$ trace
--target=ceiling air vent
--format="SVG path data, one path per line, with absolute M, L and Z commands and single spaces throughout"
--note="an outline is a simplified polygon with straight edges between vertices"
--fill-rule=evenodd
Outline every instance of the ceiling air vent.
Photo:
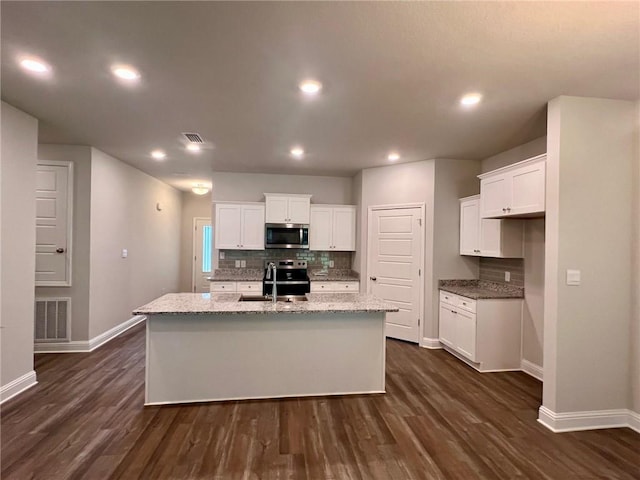
M 181 134 L 191 143 L 204 144 L 204 141 L 200 134 L 196 133 L 185 133 Z

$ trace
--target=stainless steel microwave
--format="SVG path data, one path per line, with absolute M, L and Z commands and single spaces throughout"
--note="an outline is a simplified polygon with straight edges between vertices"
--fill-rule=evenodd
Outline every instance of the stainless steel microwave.
M 309 225 L 305 224 L 265 224 L 265 248 L 294 249 L 309 249 Z

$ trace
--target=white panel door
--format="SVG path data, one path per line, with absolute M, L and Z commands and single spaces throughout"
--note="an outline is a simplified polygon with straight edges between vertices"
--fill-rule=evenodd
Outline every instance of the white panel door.
M 420 292 L 423 287 L 420 276 L 422 261 L 422 208 L 394 208 L 390 209 L 372 210 L 370 218 L 368 243 L 369 258 L 368 265 L 370 293 L 398 307 L 400 311 L 386 314 L 386 336 L 414 342 L 419 342 L 419 328 L 421 313 Z
M 215 235 L 215 249 L 240 249 L 241 239 L 241 205 L 227 204 L 216 204 Z
M 199 217 L 194 219 L 193 258 L 194 259 L 192 277 L 192 291 L 197 293 L 210 292 L 210 282 L 207 278 L 211 276 L 212 272 L 212 227 L 210 218 Z
M 70 249 L 71 239 L 71 202 L 73 181 L 72 180 L 72 167 L 70 163 L 62 162 L 38 163 L 36 177 L 36 286 L 71 286 L 71 253 Z
M 242 207 L 242 223 L 241 248 L 249 250 L 264 250 L 265 240 L 265 208 L 260 205 L 246 205 Z
M 331 248 L 332 242 L 333 209 L 330 207 L 318 207 L 312 206 L 309 225 L 309 250 L 327 251 Z

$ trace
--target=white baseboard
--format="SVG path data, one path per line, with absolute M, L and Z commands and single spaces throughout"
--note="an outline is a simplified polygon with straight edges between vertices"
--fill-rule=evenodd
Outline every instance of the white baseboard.
M 36 372 L 33 370 L 1 387 L 0 388 L 0 404 L 1 404 L 21 393 L 37 384 Z
M 521 359 L 521 370 L 524 372 L 540 381 L 543 381 L 543 367 L 533 363 L 525 359 Z
M 144 320 L 147 317 L 140 315 L 133 317 L 105 332 L 87 341 L 55 342 L 57 343 L 36 343 L 34 346 L 34 353 L 84 353 L 91 352 Z
M 421 347 L 429 349 L 441 349 L 443 348 L 438 338 L 433 338 L 423 337 L 422 341 L 420 344 Z
M 552 431 L 556 433 L 587 430 L 628 427 L 636 431 L 640 432 L 640 416 L 635 412 L 625 409 L 556 413 L 541 405 L 539 412 L 538 422 Z

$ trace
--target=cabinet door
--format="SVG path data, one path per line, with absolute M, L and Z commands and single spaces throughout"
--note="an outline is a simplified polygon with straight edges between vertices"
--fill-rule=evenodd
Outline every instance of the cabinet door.
M 545 212 L 545 171 L 546 163 L 542 161 L 521 168 L 512 172 L 511 188 L 512 196 L 509 207 L 510 209 L 509 214 L 513 215 Z
M 455 349 L 456 339 L 456 314 L 452 307 L 441 302 L 439 310 L 439 341 L 444 344 Z
M 310 198 L 300 197 L 290 197 L 288 200 L 288 220 L 285 220 L 289 223 L 304 224 L 310 224 Z
M 241 211 L 242 207 L 240 205 L 224 204 L 216 204 L 215 232 L 215 243 L 214 248 L 227 250 L 230 249 L 240 249 L 241 239 Z
M 266 196 L 266 208 L 265 223 L 286 223 L 288 216 L 288 197 L 272 196 Z
M 332 209 L 328 207 L 315 207 L 311 207 L 311 212 L 309 226 L 309 244 L 310 250 L 319 250 L 324 251 L 329 250 L 332 244 Z
M 265 230 L 265 225 L 264 216 L 265 210 L 263 206 L 259 205 L 246 205 L 242 207 L 242 225 L 241 246 L 240 248 L 248 250 L 264 250 Z
M 472 361 L 476 361 L 476 315 L 465 311 L 461 309 L 456 309 L 456 331 L 455 336 L 456 342 L 455 346 L 456 350 Z
M 480 218 L 489 218 L 502 217 L 506 215 L 506 209 L 509 205 L 510 201 L 510 175 L 503 174 L 481 179 Z
M 333 209 L 332 242 L 332 250 L 339 251 L 355 251 L 355 226 L 356 222 L 355 213 L 355 208 L 351 207 L 336 207 Z
M 497 219 L 481 219 L 480 224 L 479 245 L 480 255 L 484 257 L 501 257 L 501 220 Z
M 475 199 L 461 202 L 460 207 L 460 255 L 474 255 L 476 256 L 480 254 L 479 237 L 479 200 Z

